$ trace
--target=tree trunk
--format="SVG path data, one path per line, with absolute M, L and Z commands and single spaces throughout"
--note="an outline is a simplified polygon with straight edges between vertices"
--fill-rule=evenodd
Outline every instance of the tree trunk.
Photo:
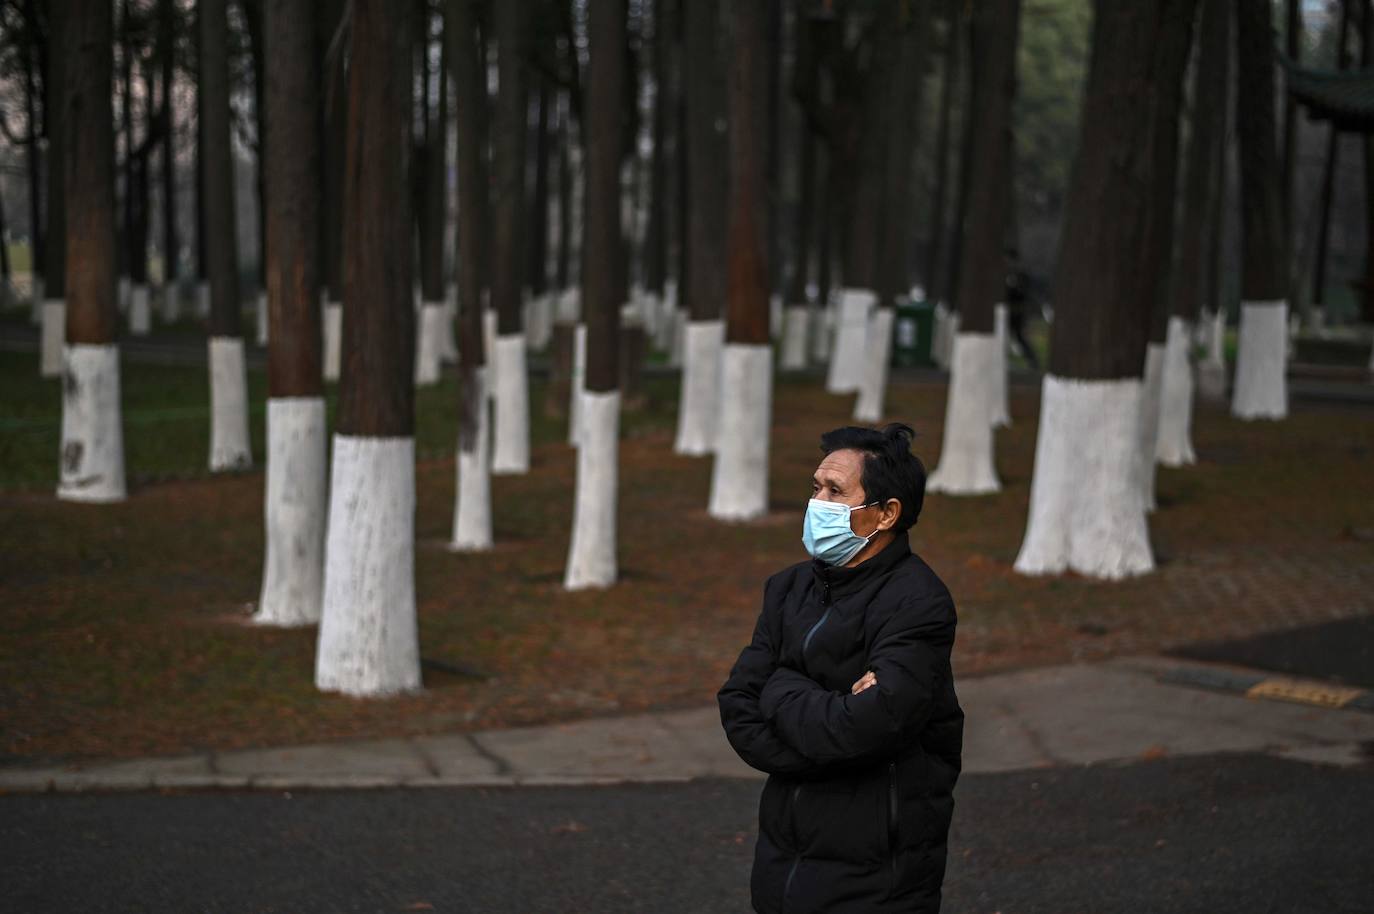
M 547 77 L 536 75 L 538 112 L 534 133 L 535 140 L 534 159 L 534 180 L 529 208 L 528 260 L 527 269 L 531 297 L 537 299 L 545 295 L 548 287 L 547 264 L 548 260 L 549 206 L 550 108 L 553 97 Z
M 732 39 L 729 102 L 729 182 L 727 338 L 722 354 L 721 386 L 730 395 L 721 397 L 718 439 L 707 512 L 716 519 L 736 521 L 752 519 L 768 513 L 768 461 L 772 395 L 772 350 L 769 340 L 770 271 L 768 266 L 769 204 L 769 67 L 772 57 L 768 43 L 768 11 L 759 3 L 734 3 L 730 5 Z
M 1139 421 L 1150 284 L 1141 280 L 1142 253 L 1148 242 L 1152 207 L 1173 204 L 1153 197 L 1158 159 L 1152 138 L 1161 97 L 1179 90 L 1161 70 L 1160 53 L 1180 18 L 1190 18 L 1194 0 L 1142 0 L 1129 4 L 1098 0 L 1095 10 L 1091 64 L 1086 88 L 1078 156 L 1067 199 L 1056 283 L 1056 309 L 1048 373 L 1045 377 L 1027 530 L 1014 567 L 1024 574 L 1055 574 L 1069 569 L 1091 577 L 1115 579 L 1151 571 L 1153 563 L 1137 472 Z
M 1209 300 L 1207 281 L 1210 272 L 1205 265 L 1212 235 L 1221 229 L 1213 222 L 1216 199 L 1221 195 L 1220 163 L 1224 154 L 1231 57 L 1230 12 L 1228 0 L 1201 0 L 1202 11 L 1193 83 L 1189 147 L 1186 154 L 1183 207 L 1180 229 L 1178 264 L 1172 278 L 1171 312 L 1166 332 L 1159 430 L 1156 457 L 1167 466 L 1181 466 L 1195 462 L 1190 429 L 1194 383 L 1190 354 L 1192 335 L 1204 301 Z
M 343 322 L 344 355 L 333 456 L 325 566 L 323 611 L 319 633 L 315 682 L 321 690 L 373 697 L 415 690 L 421 685 L 414 591 L 414 440 L 412 230 L 409 135 L 413 109 L 411 66 L 413 4 L 352 0 L 348 85 L 348 141 L 345 166 L 344 297 L 349 304 Z
M 1242 194 L 1242 307 L 1232 412 L 1238 419 L 1284 418 L 1287 412 L 1286 363 L 1288 310 L 1284 236 L 1281 203 L 1281 169 L 1275 146 L 1275 94 L 1270 3 L 1266 0 L 1239 0 L 1236 6 L 1239 92 L 1237 112 Z
M 946 27 L 944 64 L 934 153 L 936 169 L 932 210 L 930 242 L 923 279 L 927 301 L 941 303 L 948 298 L 947 287 L 949 235 L 946 212 L 948 194 L 951 130 L 951 118 L 955 86 L 958 82 L 960 66 L 960 51 L 962 47 L 962 3 L 958 0 L 946 0 Z
M 723 335 L 721 308 L 726 296 L 726 231 L 725 202 L 728 191 L 725 167 L 727 148 L 724 134 L 717 125 L 724 121 L 724 89 L 719 0 L 692 0 L 684 3 L 685 31 L 684 51 L 686 114 L 686 147 L 689 190 L 687 199 L 689 284 L 685 290 L 690 318 L 684 333 L 684 364 L 675 447 L 676 453 L 700 456 L 712 452 L 715 448 L 719 390 L 720 352 Z
M 347 142 L 348 90 L 345 47 L 335 44 L 345 9 L 343 0 L 317 0 L 316 12 L 319 17 L 316 36 L 322 74 L 321 105 L 323 113 L 324 151 L 321 172 L 321 253 L 322 265 L 321 276 L 329 302 L 341 302 L 343 297 L 343 271 L 342 248 L 344 217 L 344 173 Z
M 319 74 L 315 58 L 314 11 L 310 0 L 265 0 L 262 12 L 264 90 L 260 141 L 283 153 L 262 159 L 266 240 L 264 272 L 270 327 L 268 337 L 267 489 L 265 503 L 266 560 L 256 622 L 288 626 L 316 624 L 321 618 L 323 559 L 326 512 L 326 420 L 322 378 L 318 177 L 321 154 L 319 123 Z
M 175 157 L 175 21 L 176 11 L 175 0 L 159 0 L 158 15 L 158 48 L 161 70 L 161 85 L 165 104 L 161 110 L 163 140 L 161 166 L 162 189 L 163 259 L 164 294 L 170 296 L 177 295 L 176 285 L 179 274 L 180 240 L 177 224 Z M 174 318 L 177 310 L 164 301 L 164 313 Z
M 209 327 L 209 340 L 212 416 L 210 466 L 212 472 L 250 467 L 252 461 L 248 427 L 248 408 L 243 342 L 240 332 L 240 303 L 232 146 L 230 120 L 226 0 L 202 0 L 198 8 L 200 47 L 201 162 L 205 186 L 203 224 L 205 228 L 211 301 Z
M 31 251 L 30 272 L 35 315 L 40 315 L 42 297 L 41 278 L 46 260 L 45 231 L 41 211 L 42 189 L 42 173 L 39 150 L 38 92 L 33 53 L 36 31 L 36 12 L 34 0 L 25 0 L 23 10 L 26 32 L 20 44 L 20 54 L 24 77 L 24 98 L 26 121 L 29 131 L 26 156 L 29 186 L 29 204 Z
M 424 96 L 424 129 L 417 156 L 417 185 L 421 190 L 416 203 L 418 224 L 421 300 L 414 379 L 417 384 L 427 386 L 440 381 L 444 342 L 450 333 L 446 324 L 449 314 L 445 301 L 444 276 L 444 240 L 447 209 L 447 155 L 446 142 L 448 127 L 447 52 L 441 40 L 436 99 L 433 105 L 428 104 L 432 76 L 429 64 L 431 32 L 427 5 L 421 4 L 417 17 L 420 41 L 417 49 Z
M 1297 172 L 1297 120 L 1298 106 L 1294 96 L 1284 91 L 1284 112 L 1281 199 L 1285 265 L 1291 291 L 1297 293 L 1300 274 L 1293 255 L 1297 244 L 1297 220 L 1294 207 L 1295 183 Z M 1285 0 L 1285 51 L 1290 60 L 1297 64 L 1301 58 L 1302 34 L 1302 15 L 1299 0 Z M 1310 309 L 1305 309 L 1304 322 L 1310 324 Z
M 558 140 L 558 248 L 556 256 L 556 287 L 564 294 L 571 287 L 572 231 L 573 174 L 571 164 L 570 149 L 573 142 L 570 105 L 566 100 L 560 105 Z
M 43 265 L 46 300 L 60 302 L 66 298 L 67 213 L 63 167 L 65 151 L 66 113 L 63 109 L 68 60 L 72 55 L 71 49 L 64 45 L 67 13 L 65 1 L 50 3 L 44 91 L 44 131 L 47 137 L 46 255 Z
M 452 547 L 457 550 L 478 551 L 492 548 L 492 530 L 490 497 L 489 410 L 486 389 L 486 356 L 483 345 L 483 294 L 487 281 L 487 234 L 489 227 L 486 73 L 478 24 L 478 0 L 445 0 L 445 38 L 454 84 L 457 135 L 456 168 L 458 199 L 457 261 L 459 312 L 458 342 L 459 356 L 459 414 L 457 479 Z
M 668 115 L 673 105 L 668 76 L 668 58 L 670 51 L 670 0 L 655 0 L 653 15 L 653 80 L 655 88 L 654 107 L 652 115 L 652 158 L 650 164 L 650 199 L 643 258 L 644 289 L 659 301 L 663 298 L 667 267 L 667 217 L 668 169 L 666 140 Z
M 958 274 L 959 332 L 954 338 L 942 448 L 938 466 L 929 478 L 928 489 L 953 494 L 980 494 L 1001 490 L 994 462 L 992 425 L 1000 393 L 997 382 L 1005 373 L 1005 351 L 994 326 L 994 306 L 1004 298 L 1007 264 L 1003 249 L 1007 222 L 1008 187 L 1011 181 L 1011 130 L 1021 0 L 999 0 L 977 5 L 972 18 L 972 81 L 968 128 L 974 141 L 963 166 L 968 183 L 967 218 Z
M 1366 222 L 1366 246 L 1363 281 L 1360 285 L 1361 303 L 1361 318 L 1363 322 L 1374 322 L 1374 138 L 1367 130 L 1363 140 L 1363 152 Z M 1361 67 L 1367 71 L 1374 63 L 1374 4 L 1369 0 L 1364 0 L 1361 52 Z
M 106 0 L 62 0 L 51 8 L 50 31 L 54 47 L 61 47 L 67 72 L 61 94 L 55 97 L 62 109 L 58 120 L 69 126 L 60 159 L 53 161 L 64 187 L 66 244 L 49 245 L 67 249 L 65 286 L 67 302 L 63 372 L 62 446 L 58 497 L 64 500 L 95 502 L 123 501 L 125 488 L 118 350 L 115 340 L 116 252 L 114 238 L 114 142 L 112 100 L 113 6 Z
M 493 163 L 495 197 L 493 201 L 492 304 L 497 314 L 497 336 L 491 361 L 494 372 L 495 403 L 493 473 L 522 474 L 529 470 L 529 411 L 525 337 L 522 316 L 527 252 L 522 243 L 527 215 L 524 188 L 527 124 L 526 62 L 529 48 L 530 12 L 528 0 L 507 0 L 494 6 L 499 72 Z
M 815 218 L 816 178 L 816 141 L 806 120 L 802 119 L 799 123 L 797 144 L 800 156 L 800 169 L 798 193 L 798 206 L 794 222 L 794 253 L 790 281 L 785 297 L 785 310 L 781 364 L 782 370 L 798 370 L 806 368 L 808 333 L 811 318 L 808 300 L 808 289 L 813 231 Z
M 587 334 L 586 389 L 582 396 L 573 530 L 564 583 L 569 590 L 611 586 L 617 578 L 616 527 L 620 394 L 618 387 L 619 316 L 621 305 L 615 272 L 624 243 L 620 219 L 619 167 L 622 149 L 622 96 L 626 66 L 624 50 L 626 8 L 624 0 L 603 0 L 588 7 L 588 32 L 590 48 L 586 107 L 587 195 L 582 296 Z
M 1338 156 L 1340 132 L 1333 123 L 1329 128 L 1327 147 L 1323 166 L 1319 205 L 1318 232 L 1313 273 L 1312 304 L 1314 313 L 1322 311 L 1325 300 L 1326 263 L 1329 244 L 1330 214 Z M 1350 29 L 1350 1 L 1343 0 L 1338 28 L 1337 49 L 1337 69 L 1344 70 L 1349 67 L 1348 37 Z

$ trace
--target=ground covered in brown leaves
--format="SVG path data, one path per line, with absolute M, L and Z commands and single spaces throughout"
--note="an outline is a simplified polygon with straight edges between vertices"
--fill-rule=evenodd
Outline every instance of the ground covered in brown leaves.
M 15 763 L 97 756 L 116 757 L 492 727 L 709 703 L 752 627 L 765 576 L 803 557 L 799 530 L 821 431 L 847 422 L 853 399 L 827 396 L 814 378 L 784 381 L 776 393 L 770 516 L 761 522 L 724 526 L 705 515 L 711 461 L 672 454 L 673 385 L 650 384 L 657 402 L 628 424 L 621 451 L 620 584 L 606 592 L 566 593 L 560 588 L 570 529 L 575 455 L 556 431 L 537 434 L 531 474 L 494 481 L 495 551 L 481 556 L 448 553 L 454 485 L 452 457 L 426 457 L 418 468 L 417 583 L 425 688 L 419 695 L 387 700 L 358 700 L 317 693 L 312 684 L 315 630 L 264 630 L 247 622 L 261 574 L 263 474 L 143 483 L 123 505 L 91 506 L 57 503 L 46 490 L 0 493 L 0 759 Z M 1190 469 L 1159 471 L 1159 508 L 1150 522 L 1160 570 L 1139 579 L 1109 585 L 1072 576 L 1027 579 L 1010 570 L 1024 530 L 1039 391 L 1023 387 L 1012 394 L 1013 427 L 996 435 L 1002 494 L 975 498 L 929 497 L 912 544 L 949 583 L 960 612 L 955 674 L 965 677 L 1012 667 L 1156 650 L 1185 641 L 1273 629 L 1374 611 L 1374 412 L 1300 408 L 1283 423 L 1242 423 L 1200 404 L 1194 436 L 1202 463 Z M 917 451 L 931 469 L 939 451 L 946 388 L 897 378 L 889 394 L 889 414 L 918 428 Z

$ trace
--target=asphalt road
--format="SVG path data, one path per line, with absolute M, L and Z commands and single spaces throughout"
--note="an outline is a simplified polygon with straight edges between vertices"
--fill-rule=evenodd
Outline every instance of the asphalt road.
M 1231 641 L 1194 644 L 1174 651 L 1175 655 L 1206 661 L 1217 661 L 1304 677 L 1328 680 L 1342 685 L 1374 688 L 1374 617 L 1364 616 L 1275 632 Z
M 0 884 L 8 911 L 403 912 L 747 912 L 747 882 L 759 785 L 743 780 L 607 787 L 327 792 L 0 796 Z M 965 777 L 959 785 L 944 912 L 1208 912 L 1367 912 L 1374 909 L 1374 764 L 1338 769 L 1246 754 Z

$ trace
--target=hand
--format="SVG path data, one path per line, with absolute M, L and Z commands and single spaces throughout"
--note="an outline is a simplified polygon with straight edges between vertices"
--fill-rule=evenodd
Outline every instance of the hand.
M 851 688 L 851 694 L 856 695 L 869 688 L 878 685 L 875 672 L 869 671 L 864 674 L 859 680 L 855 682 Z

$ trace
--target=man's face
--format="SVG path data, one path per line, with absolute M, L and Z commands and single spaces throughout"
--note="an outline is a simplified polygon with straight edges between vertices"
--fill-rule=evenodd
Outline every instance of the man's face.
M 852 506 L 864 504 L 865 496 L 861 483 L 863 460 L 862 454 L 854 449 L 836 450 L 824 457 L 813 476 L 813 498 L 824 501 L 830 501 Z

